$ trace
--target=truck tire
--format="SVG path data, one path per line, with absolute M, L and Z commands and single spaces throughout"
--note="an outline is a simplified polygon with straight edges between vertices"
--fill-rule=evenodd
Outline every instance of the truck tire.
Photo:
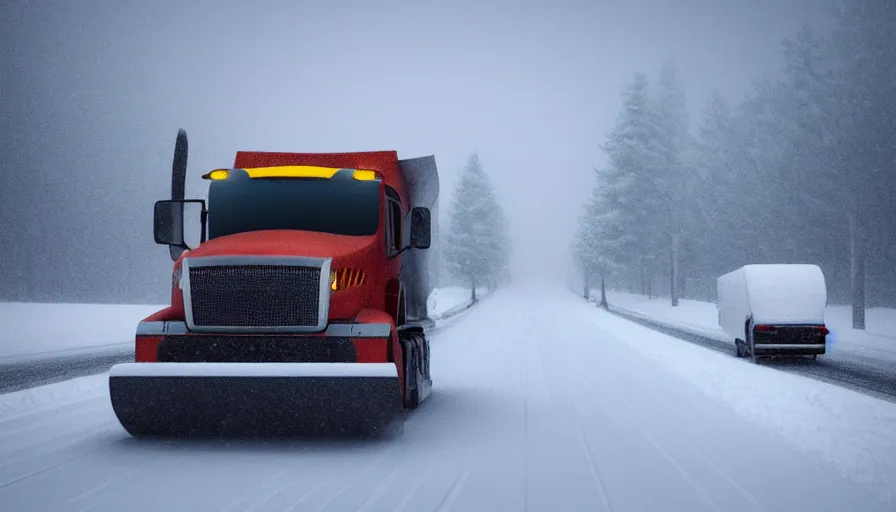
M 418 336 L 414 333 L 402 337 L 402 348 L 404 355 L 404 367 L 406 384 L 404 405 L 406 409 L 415 409 L 420 405 L 419 388 L 419 377 L 418 352 L 419 348 L 416 342 Z

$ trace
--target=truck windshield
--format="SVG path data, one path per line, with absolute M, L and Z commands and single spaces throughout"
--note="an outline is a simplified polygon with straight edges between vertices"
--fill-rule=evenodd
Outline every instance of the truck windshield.
M 251 231 L 279 229 L 312 231 L 355 236 L 375 235 L 378 227 L 380 199 L 380 185 L 378 181 L 337 180 L 328 179 L 256 178 L 252 179 L 215 181 L 210 184 L 208 199 L 208 234 L 210 239 Z

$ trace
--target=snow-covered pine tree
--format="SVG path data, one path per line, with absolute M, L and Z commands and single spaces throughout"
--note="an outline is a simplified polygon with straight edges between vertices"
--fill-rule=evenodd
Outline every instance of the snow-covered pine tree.
M 680 280 L 679 271 L 681 239 L 684 232 L 687 182 L 690 177 L 686 175 L 685 156 L 690 140 L 686 99 L 684 90 L 678 78 L 678 72 L 674 62 L 667 62 L 661 69 L 659 81 L 659 89 L 655 100 L 651 102 L 650 110 L 654 125 L 653 156 L 656 160 L 652 166 L 654 173 L 646 179 L 653 180 L 660 211 L 653 211 L 656 216 L 652 221 L 661 232 L 658 241 L 662 240 L 668 249 L 662 253 L 668 254 L 670 282 L 670 296 L 673 307 L 678 305 Z
M 664 247 L 662 233 L 657 221 L 664 213 L 654 169 L 656 158 L 654 153 L 656 130 L 649 102 L 648 91 L 649 84 L 645 74 L 638 72 L 623 93 L 624 100 L 623 109 L 603 148 L 608 157 L 608 167 L 599 173 L 599 186 L 606 189 L 602 194 L 606 230 L 626 234 L 617 236 L 619 245 L 611 256 L 612 260 L 639 275 L 642 293 L 650 294 L 648 277 L 656 274 L 664 260 L 660 258 L 660 250 Z
M 573 257 L 583 275 L 583 287 L 585 299 L 589 297 L 591 286 L 599 279 L 603 286 L 608 274 L 620 267 L 614 260 L 621 260 L 623 246 L 628 241 L 615 214 L 614 192 L 612 187 L 599 184 L 593 189 L 592 195 L 585 207 L 585 211 L 579 220 L 579 226 L 573 246 Z M 601 304 L 605 306 L 605 296 L 602 292 Z
M 469 158 L 455 189 L 451 206 L 449 231 L 445 240 L 445 258 L 449 271 L 457 278 L 469 284 L 471 288 L 471 299 L 476 302 L 476 287 L 493 283 L 498 275 L 505 269 L 509 251 L 509 246 L 506 223 L 502 209 L 495 196 L 490 180 L 483 170 L 478 155 L 474 152 Z

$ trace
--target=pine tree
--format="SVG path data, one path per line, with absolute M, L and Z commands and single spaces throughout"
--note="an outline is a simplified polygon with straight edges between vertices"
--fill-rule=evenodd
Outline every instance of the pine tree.
M 650 106 L 648 91 L 649 84 L 645 75 L 639 71 L 623 93 L 624 100 L 623 109 L 603 148 L 608 157 L 608 167 L 599 173 L 599 186 L 605 189 L 602 194 L 604 222 L 612 223 L 603 229 L 617 233 L 625 233 L 625 237 L 617 236 L 618 245 L 608 256 L 615 262 L 631 268 L 631 255 L 637 255 L 637 264 L 639 268 L 642 293 L 650 293 L 648 278 L 657 272 L 662 261 L 659 257 L 663 228 L 656 223 L 662 214 L 661 195 L 654 168 L 657 158 L 655 154 L 656 128 Z
M 450 216 L 450 225 L 445 245 L 445 258 L 449 271 L 457 278 L 469 284 L 471 288 L 471 298 L 475 303 L 477 287 L 494 283 L 502 272 L 506 271 L 507 262 L 509 257 L 509 244 L 506 221 L 502 209 L 493 192 L 491 182 L 483 170 L 478 155 L 474 152 L 469 158 L 454 192 Z
M 615 213 L 618 203 L 614 203 L 614 192 L 612 187 L 598 185 L 593 189 L 592 195 L 580 219 L 576 238 L 572 249 L 575 262 L 582 273 L 585 299 L 589 297 L 591 284 L 598 278 L 603 285 L 609 273 L 620 268 L 614 261 L 622 258 L 622 250 L 628 241 Z M 602 292 L 601 305 L 606 306 L 605 296 Z
M 688 120 L 686 100 L 683 88 L 679 82 L 677 68 L 670 61 L 661 68 L 658 94 L 655 101 L 651 102 L 651 115 L 655 126 L 652 156 L 656 159 L 651 167 L 655 174 L 645 178 L 653 181 L 660 211 L 656 212 L 653 221 L 661 231 L 659 240 L 663 240 L 668 248 L 670 276 L 670 295 L 672 306 L 677 306 L 680 280 L 679 270 L 681 239 L 685 230 L 685 202 L 691 176 L 686 175 L 685 160 L 690 143 L 688 128 Z

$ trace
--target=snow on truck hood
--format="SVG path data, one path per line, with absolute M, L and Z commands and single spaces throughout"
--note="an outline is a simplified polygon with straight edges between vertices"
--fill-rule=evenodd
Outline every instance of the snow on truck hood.
M 750 307 L 756 324 L 792 323 L 825 324 L 824 313 L 827 304 L 827 293 L 824 275 L 818 266 L 806 264 L 787 264 L 773 265 L 744 265 L 745 278 Z
M 376 235 L 364 236 L 349 236 L 315 232 L 284 230 L 268 230 L 234 234 L 208 241 L 186 254 L 186 258 L 228 255 L 269 255 L 276 256 L 289 255 L 315 257 L 338 257 L 358 252 L 370 247 L 376 241 Z

